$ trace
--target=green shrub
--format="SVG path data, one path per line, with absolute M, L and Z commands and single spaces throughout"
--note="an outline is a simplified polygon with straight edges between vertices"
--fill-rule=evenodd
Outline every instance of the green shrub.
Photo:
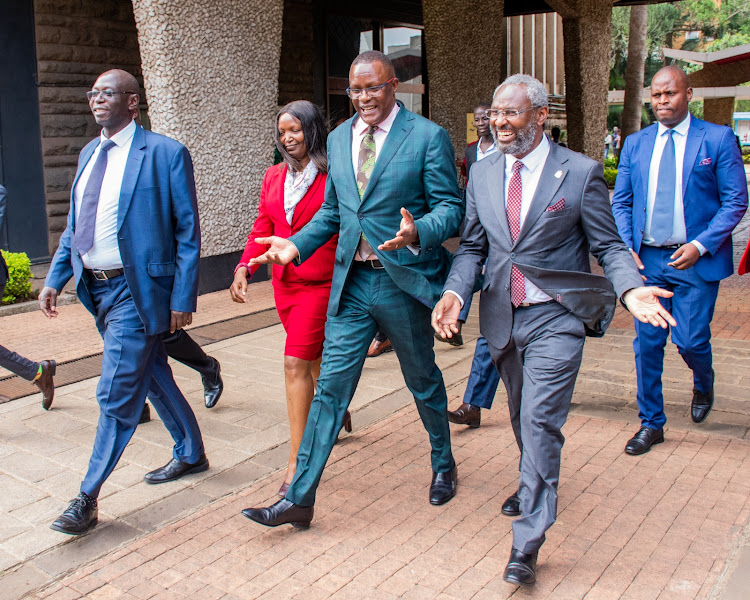
M 608 187 L 614 187 L 618 171 L 616 168 L 604 168 L 604 177 L 607 183 Z
M 31 297 L 32 290 L 31 279 L 30 261 L 26 253 L 13 253 L 2 250 L 2 255 L 8 267 L 9 277 L 2 298 L 2 304 L 10 304 L 20 300 L 25 300 Z
M 746 164 L 750 164 L 750 154 L 743 154 L 743 162 Z
M 607 169 L 607 168 L 616 169 L 618 165 L 619 161 L 619 159 L 615 156 L 612 155 L 607 157 L 604 161 L 604 168 Z

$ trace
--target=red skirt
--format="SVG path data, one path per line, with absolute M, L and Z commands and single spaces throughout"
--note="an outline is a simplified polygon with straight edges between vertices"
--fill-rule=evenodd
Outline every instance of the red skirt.
M 276 306 L 280 319 L 287 335 L 284 354 L 290 356 L 310 361 L 315 360 L 321 356 L 325 334 L 326 315 L 332 282 L 328 281 L 323 283 L 313 282 L 305 284 L 286 284 L 274 281 L 274 294 Z

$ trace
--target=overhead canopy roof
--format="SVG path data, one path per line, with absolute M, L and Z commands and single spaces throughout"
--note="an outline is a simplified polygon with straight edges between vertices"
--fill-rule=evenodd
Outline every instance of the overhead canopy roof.
M 743 45 L 714 52 L 695 52 L 666 48 L 661 49 L 666 57 L 693 63 L 704 64 L 723 65 L 745 60 L 750 59 L 750 44 Z

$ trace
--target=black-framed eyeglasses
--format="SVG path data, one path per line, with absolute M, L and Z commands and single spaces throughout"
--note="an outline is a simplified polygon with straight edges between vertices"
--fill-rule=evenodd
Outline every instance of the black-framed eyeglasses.
M 389 78 L 389 80 L 382 84 L 362 89 L 354 89 L 349 86 L 346 90 L 347 95 L 352 99 L 357 99 L 366 92 L 368 96 L 374 97 L 380 95 L 385 87 L 395 79 L 395 77 Z
M 489 109 L 485 111 L 486 116 L 488 117 L 497 119 L 498 117 L 502 116 L 508 120 L 510 120 L 518 118 L 520 114 L 533 110 L 540 108 L 542 108 L 538 106 L 533 106 L 529 108 L 522 110 L 510 109 L 512 110 L 500 109 Z
M 102 96 L 103 94 L 106 99 L 110 100 L 114 98 L 115 94 L 137 94 L 137 92 L 125 91 L 106 90 L 94 91 L 93 90 L 85 93 L 89 102 L 99 97 L 100 93 Z

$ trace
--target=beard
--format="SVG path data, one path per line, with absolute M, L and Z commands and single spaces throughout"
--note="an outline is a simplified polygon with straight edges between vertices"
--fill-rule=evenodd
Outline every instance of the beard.
M 527 125 L 520 129 L 518 129 L 509 124 L 506 125 L 500 129 L 506 131 L 510 130 L 516 132 L 516 137 L 512 142 L 508 143 L 501 142 L 498 138 L 497 133 L 497 128 L 491 126 L 490 128 L 496 145 L 501 152 L 515 156 L 525 155 L 533 148 L 538 126 L 534 121 L 530 121 Z

